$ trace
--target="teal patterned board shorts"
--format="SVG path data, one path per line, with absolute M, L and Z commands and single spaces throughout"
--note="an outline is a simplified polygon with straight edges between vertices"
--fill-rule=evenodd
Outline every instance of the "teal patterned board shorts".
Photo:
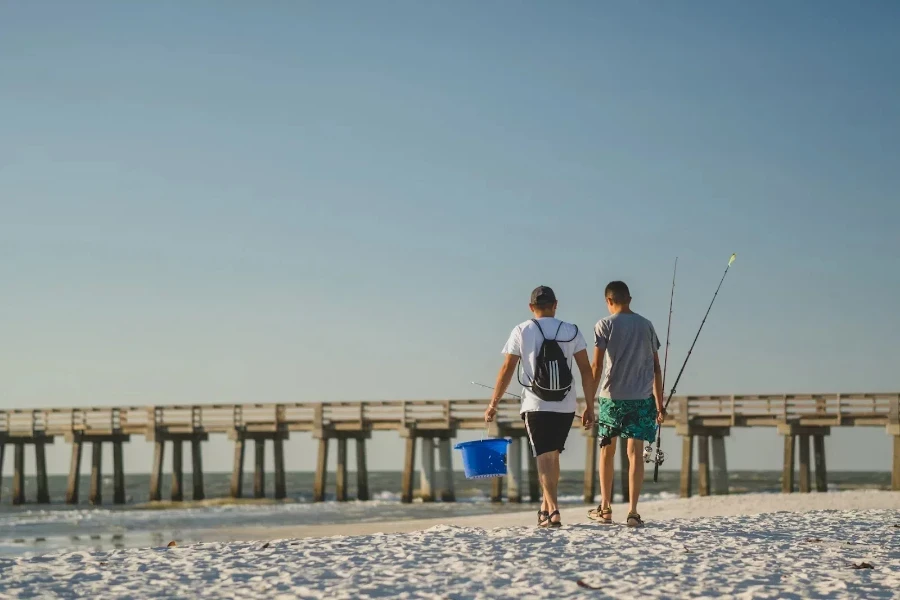
M 599 401 L 598 422 L 598 436 L 630 438 L 653 442 L 657 432 L 657 409 L 653 398 L 630 400 L 615 400 L 600 397 Z

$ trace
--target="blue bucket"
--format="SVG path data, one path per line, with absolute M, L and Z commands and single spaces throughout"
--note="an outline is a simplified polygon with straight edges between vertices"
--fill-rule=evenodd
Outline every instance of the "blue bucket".
M 466 479 L 490 478 L 507 475 L 507 451 L 511 440 L 506 438 L 491 438 L 487 439 L 457 443 L 454 448 L 461 451 Z

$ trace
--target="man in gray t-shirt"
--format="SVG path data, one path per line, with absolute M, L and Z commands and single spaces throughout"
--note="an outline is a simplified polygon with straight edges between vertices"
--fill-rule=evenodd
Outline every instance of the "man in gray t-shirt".
M 600 358 L 607 361 L 608 367 L 598 390 L 599 397 L 615 400 L 644 400 L 652 397 L 654 378 L 654 355 L 661 346 L 652 323 L 645 317 L 630 311 L 617 312 L 598 321 L 594 330 L 595 347 L 601 352 L 605 352 L 605 356 Z
M 627 519 L 628 526 L 639 526 L 643 523 L 637 511 L 637 503 L 644 475 L 643 442 L 653 442 L 658 428 L 664 420 L 662 377 L 658 354 L 660 343 L 652 323 L 630 309 L 630 292 L 625 282 L 613 281 L 606 286 L 605 297 L 610 314 L 596 324 L 594 332 L 594 361 L 592 367 L 595 384 L 599 382 L 598 434 L 601 440 L 599 467 L 601 494 L 601 505 L 589 512 L 589 517 L 604 523 L 611 523 L 611 505 L 612 483 L 617 437 L 629 440 L 627 450 L 631 465 L 629 481 L 630 487 L 630 509 Z M 609 363 L 604 375 L 604 362 Z

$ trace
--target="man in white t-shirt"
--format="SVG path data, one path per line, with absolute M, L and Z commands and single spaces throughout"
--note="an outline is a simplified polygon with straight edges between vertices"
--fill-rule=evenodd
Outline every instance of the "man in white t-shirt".
M 532 292 L 529 308 L 535 317 L 515 327 L 502 351 L 505 358 L 498 374 L 493 397 L 485 415 L 486 422 L 493 422 L 497 407 L 521 361 L 524 380 L 520 376 L 519 380 L 523 387 L 520 413 L 525 423 L 532 452 L 536 459 L 543 495 L 542 507 L 538 514 L 538 525 L 542 527 L 559 527 L 561 523 L 557 496 L 560 473 L 559 459 L 575 417 L 577 402 L 572 373 L 573 358 L 580 372 L 584 398 L 593 398 L 595 385 L 584 338 L 575 325 L 555 319 L 557 300 L 552 289 L 546 286 L 540 286 Z M 593 402 L 589 402 L 581 420 L 586 428 L 595 421 Z

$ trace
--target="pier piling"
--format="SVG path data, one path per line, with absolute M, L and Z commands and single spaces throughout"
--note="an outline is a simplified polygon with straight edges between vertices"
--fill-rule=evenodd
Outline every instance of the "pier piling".
M 192 469 L 193 500 L 198 501 L 205 499 L 204 480 L 202 458 L 202 453 L 201 440 L 195 437 L 191 441 Z
M 232 498 L 241 498 L 243 490 L 243 468 L 245 448 L 245 440 L 241 432 L 236 432 L 236 436 L 234 440 L 234 452 L 233 467 L 230 486 L 230 494 Z
M 180 502 L 184 500 L 185 491 L 184 482 L 184 445 L 189 442 L 191 446 L 193 494 L 193 500 L 202 500 L 204 496 L 201 442 L 208 440 L 208 434 L 199 431 L 169 430 L 158 428 L 154 433 L 151 439 L 154 445 L 154 449 L 149 486 L 149 501 L 160 501 L 162 497 L 166 443 L 172 443 L 172 471 L 170 491 L 170 499 L 174 502 Z M 124 498 L 124 487 L 121 493 Z
M 698 452 L 698 496 L 710 496 L 710 479 L 709 438 L 706 434 L 697 436 Z
M 335 495 L 336 501 L 343 502 L 349 500 L 349 466 L 348 445 L 350 440 L 354 440 L 356 445 L 357 493 L 357 500 L 366 500 L 370 499 L 366 453 L 366 441 L 370 436 L 370 431 L 361 428 L 346 431 L 320 430 L 313 433 L 314 438 L 318 439 L 318 452 L 313 492 L 313 502 L 321 502 L 325 500 L 327 491 L 328 472 L 327 468 L 330 440 L 334 439 L 337 444 Z M 406 437 L 408 451 L 410 443 L 415 445 L 416 437 Z M 279 469 L 277 456 L 276 458 L 276 487 Z M 409 491 L 410 503 L 412 500 L 413 492 L 410 486 Z M 408 455 L 404 460 L 404 468 L 408 465 Z M 415 456 L 413 454 L 412 460 L 414 465 Z M 402 485 L 406 485 L 406 476 Z M 283 474 L 283 462 L 281 469 Z
M 825 455 L 825 435 L 813 435 L 816 490 L 818 492 L 827 492 L 827 475 Z
M 254 498 L 265 498 L 265 438 L 256 438 L 254 441 L 255 459 L 254 480 Z
M 692 493 L 693 461 L 693 454 L 694 436 L 690 434 L 682 435 L 682 460 L 680 480 L 680 497 L 685 498 L 691 497 Z
M 810 436 L 806 434 L 802 434 L 798 436 L 799 448 L 799 491 L 802 493 L 811 493 L 811 475 L 810 452 Z
M 365 438 L 359 436 L 356 440 L 356 448 L 357 458 L 356 462 L 357 472 L 357 500 L 366 501 L 370 499 L 368 480 L 368 475 Z
M 284 441 L 283 436 L 279 435 L 274 438 L 273 442 L 275 489 L 274 491 L 276 500 L 281 500 L 286 498 L 286 478 L 284 462 Z
M 37 503 L 42 504 L 48 504 L 50 501 L 47 469 L 45 448 L 45 444 L 43 440 L 35 440 L 36 469 L 37 473 Z
M 90 504 L 96 506 L 102 504 L 102 442 L 94 441 L 92 444 L 92 464 L 91 469 L 89 499 Z
M 317 465 L 314 483 L 314 502 L 323 502 L 325 498 L 325 494 L 327 482 L 327 471 L 329 440 L 325 437 L 320 437 L 318 445 Z
M 163 468 L 165 450 L 165 442 L 161 439 L 157 439 L 154 444 L 154 451 L 150 482 L 149 497 L 150 501 L 161 501 L 162 480 Z
M 405 452 L 401 486 L 401 503 L 411 503 L 413 499 L 413 490 L 415 470 L 416 438 L 412 435 L 407 435 L 405 442 Z
M 711 440 L 712 463 L 713 473 L 713 488 L 712 493 L 718 495 L 727 495 L 729 492 L 729 484 L 726 455 L 725 437 L 722 435 L 712 435 Z
M 782 493 L 794 493 L 795 481 L 799 483 L 798 488 L 801 493 L 810 493 L 811 487 L 810 437 L 816 445 L 815 454 L 817 471 L 816 476 L 816 482 L 817 490 L 827 490 L 827 484 L 824 458 L 824 437 L 830 435 L 830 427 L 824 426 L 804 426 L 793 423 L 783 423 L 778 426 L 778 431 L 784 438 L 783 468 L 782 477 Z M 795 476 L 796 467 L 795 463 L 799 463 L 799 477 Z M 821 463 L 821 477 L 818 469 Z
M 347 449 L 348 443 L 346 437 L 341 437 L 337 439 L 337 453 L 336 476 L 336 500 L 339 502 L 346 502 L 348 498 L 347 487 L 348 480 L 347 475 Z
M 41 432 L 29 432 L 23 435 L 11 436 L 5 431 L 0 430 L 0 480 L 2 480 L 2 471 L 7 445 L 13 445 L 12 504 L 19 505 L 26 503 L 25 488 L 25 455 L 28 445 L 34 446 L 36 470 L 36 502 L 42 504 L 50 503 L 45 449 L 45 445 L 54 443 L 54 438 L 45 435 Z
M 74 436 L 72 443 L 70 466 L 67 485 L 66 500 L 66 504 L 78 504 L 79 498 L 80 470 L 81 459 L 83 448 L 83 437 L 79 434 Z
M 126 503 L 124 472 L 123 443 L 120 439 L 113 442 L 113 454 L 114 486 L 114 504 L 120 505 Z
M 491 480 L 491 488 L 490 501 L 493 503 L 498 503 L 502 502 L 503 498 L 503 491 L 504 477 L 493 477 Z
M 900 435 L 895 434 L 893 437 L 893 447 L 892 470 L 892 490 L 896 491 L 900 491 Z
M 20 505 L 25 502 L 24 483 L 24 442 L 16 442 L 14 448 L 14 466 L 13 489 L 13 505 Z
M 507 498 L 509 503 L 522 503 L 522 497 L 521 491 L 522 475 L 522 437 L 514 437 L 511 441 L 508 451 L 509 456 L 508 463 L 508 479 Z
M 795 435 L 791 434 L 785 434 L 784 439 L 783 468 L 782 481 L 782 493 L 793 493 L 794 483 L 794 459 Z
M 432 502 L 435 498 L 435 466 L 434 461 L 435 439 L 448 440 L 452 439 L 456 434 L 455 429 L 446 428 L 446 426 L 431 425 L 427 428 L 404 427 L 398 430 L 401 438 L 405 439 L 405 448 L 401 486 L 401 503 L 412 503 L 414 492 L 417 439 L 421 440 L 420 444 L 422 453 L 420 475 L 419 493 L 425 502 Z M 450 456 L 444 456 L 442 462 L 449 461 Z M 444 489 L 447 490 L 447 484 L 445 478 Z M 449 485 L 452 493 L 452 480 Z
M 435 448 L 434 439 L 429 437 L 422 437 L 420 441 L 421 450 L 420 489 L 420 496 L 423 502 L 429 503 L 435 501 L 434 488 L 434 477 L 435 473 L 434 466 L 434 452 Z
M 184 497 L 183 490 L 183 441 L 175 438 L 172 442 L 172 477 L 170 497 L 173 502 L 182 502 Z
M 453 476 L 451 446 L 451 441 L 450 437 L 441 437 L 438 442 L 441 477 L 441 484 L 439 490 L 439 495 L 442 502 L 455 502 L 455 493 Z

